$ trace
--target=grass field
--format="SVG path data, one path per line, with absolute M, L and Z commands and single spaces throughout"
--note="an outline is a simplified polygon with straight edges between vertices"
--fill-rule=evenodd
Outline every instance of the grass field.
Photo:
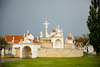
M 100 56 L 99 58 L 95 57 L 76 57 L 74 58 L 42 58 L 28 59 L 22 60 L 14 61 L 3 63 L 3 67 L 100 67 Z

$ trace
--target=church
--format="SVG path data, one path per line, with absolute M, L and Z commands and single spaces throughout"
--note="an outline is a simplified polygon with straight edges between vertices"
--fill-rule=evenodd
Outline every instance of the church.
M 37 36 L 37 39 L 34 39 L 34 37 L 27 29 L 27 33 L 22 36 L 16 36 L 6 35 L 5 37 L 6 41 L 10 43 L 12 47 L 12 54 L 14 57 L 25 58 L 29 58 L 44 57 L 79 57 L 83 56 L 83 50 L 81 49 L 75 49 L 74 46 L 75 48 L 73 41 L 73 35 L 72 37 L 70 32 L 70 36 L 66 37 L 65 42 L 64 44 L 64 42 L 63 29 L 60 29 L 59 25 L 58 24 L 57 28 L 52 31 L 51 32 L 49 35 L 48 30 L 48 25 L 51 24 L 46 21 L 47 22 L 43 23 L 45 26 L 45 37 L 43 37 L 43 33 L 41 30 L 39 39 Z

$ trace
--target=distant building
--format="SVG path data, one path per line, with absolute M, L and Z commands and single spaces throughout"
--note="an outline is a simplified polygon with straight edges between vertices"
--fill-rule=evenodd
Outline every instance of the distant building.
M 88 53 L 87 52 L 89 53 L 94 52 L 94 48 L 93 45 L 90 45 L 89 40 L 88 40 L 86 44 L 85 46 L 84 44 L 84 52 Z
M 20 39 L 24 40 L 22 39 L 24 39 L 23 36 L 13 35 L 5 35 L 5 40 L 6 40 L 8 44 L 5 49 L 5 54 L 11 54 L 12 52 L 12 48 L 13 42 L 12 44 L 13 37 L 14 37 L 16 41 L 14 42 L 18 41 L 16 42 L 20 42 Z
M 89 44 L 89 39 L 87 38 L 83 38 L 85 39 L 74 40 L 76 50 L 77 49 L 83 49 L 85 53 L 86 52 L 87 53 L 88 52 L 89 53 L 94 52 L 94 50 L 93 46 Z

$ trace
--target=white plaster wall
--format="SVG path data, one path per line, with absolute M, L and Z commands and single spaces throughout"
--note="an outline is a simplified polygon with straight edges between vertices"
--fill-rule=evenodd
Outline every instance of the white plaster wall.
M 68 40 L 68 44 L 69 43 L 73 44 L 73 40 Z
M 20 48 L 20 44 L 13 44 L 12 47 L 12 55 L 15 55 L 16 54 L 14 50 L 16 49 L 14 48 Z
M 20 46 L 20 44 L 13 44 L 13 48 L 19 48 Z
M 88 47 L 88 52 L 93 52 L 94 50 L 93 46 L 91 45 L 86 46 L 84 46 L 84 52 L 87 52 L 87 47 Z
M 61 48 L 61 40 L 57 39 L 55 42 L 55 47 L 57 48 Z
M 37 52 L 38 48 L 42 47 L 39 45 L 33 45 L 33 53 L 34 53 L 32 58 L 36 58 L 37 56 Z
M 89 45 L 88 48 L 89 52 L 93 52 L 94 50 L 93 46 L 91 45 Z

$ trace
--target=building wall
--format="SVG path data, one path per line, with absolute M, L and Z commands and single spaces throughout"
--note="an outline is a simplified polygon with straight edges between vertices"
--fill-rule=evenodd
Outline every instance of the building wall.
M 38 48 L 38 57 L 79 57 L 83 56 L 83 50 L 73 49 L 69 49 L 55 48 Z
M 68 40 L 66 37 L 65 42 L 66 43 L 68 43 L 73 44 L 73 40 Z

